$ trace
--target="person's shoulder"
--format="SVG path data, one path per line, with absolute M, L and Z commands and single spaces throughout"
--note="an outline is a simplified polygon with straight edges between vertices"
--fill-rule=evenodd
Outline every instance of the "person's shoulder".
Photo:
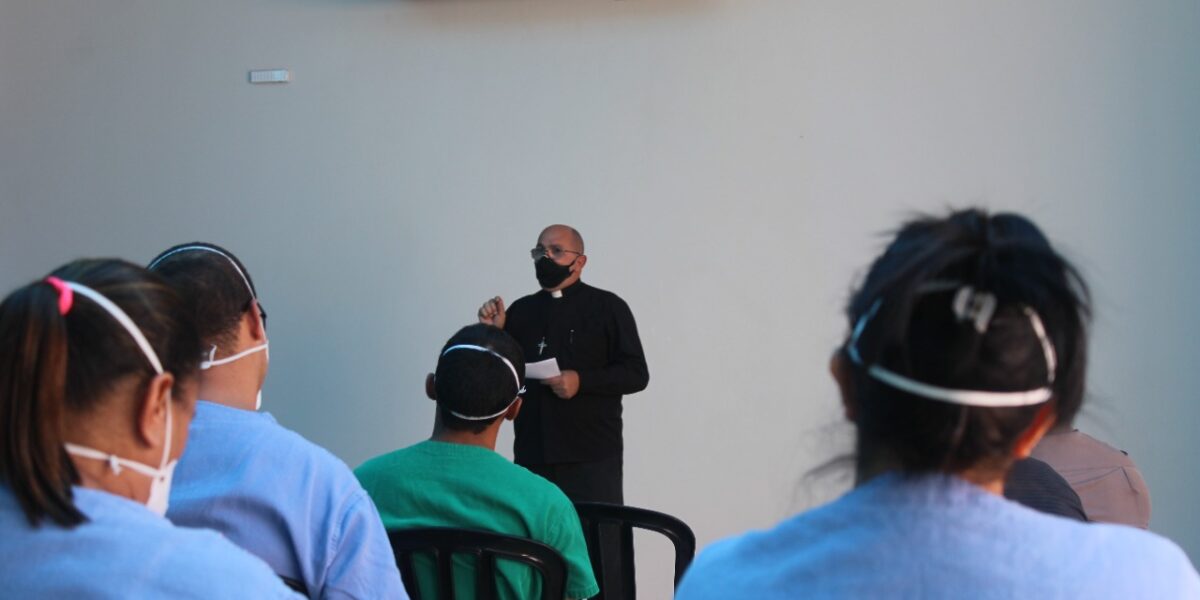
M 360 486 L 349 466 L 332 452 L 279 423 L 268 413 L 249 413 L 243 425 L 246 435 L 241 442 L 252 447 L 244 453 L 245 459 L 258 464 L 258 468 L 248 469 L 246 473 L 257 472 L 267 469 L 283 478 L 297 481 L 306 488 L 324 490 L 332 497 L 354 492 Z M 282 493 L 291 493 L 284 489 Z
M 609 290 L 588 285 L 581 282 L 581 286 L 584 286 L 583 292 L 610 311 L 632 313 L 629 305 L 623 298 L 616 293 Z
M 686 572 L 675 597 L 682 599 L 715 598 L 727 598 L 746 593 L 752 589 L 760 593 L 766 584 L 762 571 L 763 566 L 778 565 L 780 557 L 763 552 L 763 543 L 778 536 L 778 532 L 774 529 L 752 531 L 717 540 L 701 550 Z
M 280 424 L 268 413 L 263 413 L 263 417 L 269 417 L 260 421 L 257 426 L 263 433 L 265 438 L 269 440 L 272 448 L 288 453 L 289 460 L 299 460 L 324 467 L 333 473 L 346 474 L 350 472 L 349 467 L 342 460 L 327 449 L 309 440 L 302 435 Z
M 519 297 L 510 303 L 506 310 L 511 311 L 515 309 L 520 311 L 530 307 L 537 302 L 540 296 L 540 292 L 536 292 Z
M 1114 466 L 1135 467 L 1133 460 L 1129 457 L 1128 453 L 1097 438 L 1078 430 L 1049 433 L 1034 449 L 1033 456 L 1049 463 L 1057 469 L 1074 469 L 1091 467 Z
M 582 281 L 579 281 L 580 293 L 590 295 L 601 298 L 607 301 L 615 301 L 624 302 L 618 294 L 609 290 L 591 285 Z
M 132 563 L 132 552 L 136 552 L 137 560 L 157 564 L 156 571 L 169 575 L 170 579 L 156 583 L 146 582 L 150 587 L 162 586 L 162 592 L 178 592 L 181 597 L 286 597 L 286 590 L 276 575 L 260 560 L 234 544 L 215 531 L 177 526 L 134 502 L 99 491 L 76 489 L 76 502 L 90 519 L 80 527 L 79 540 L 87 539 L 93 549 L 99 550 L 98 542 L 105 542 L 112 571 L 119 571 Z
M 776 579 L 786 572 L 812 572 L 829 563 L 829 557 L 852 556 L 861 552 L 859 545 L 874 543 L 869 538 L 887 529 L 885 521 L 891 518 L 882 515 L 862 491 L 851 491 L 827 503 L 789 517 L 768 528 L 751 530 L 718 540 L 705 548 L 689 570 L 689 575 L 696 571 L 691 584 L 693 591 L 709 590 L 689 597 L 720 597 L 709 594 L 716 582 L 734 586 L 736 582 L 761 583 Z
M 1085 449 L 1089 452 L 1094 454 L 1110 456 L 1112 461 L 1125 466 L 1135 466 L 1132 460 L 1125 451 L 1081 431 L 1076 431 L 1071 434 L 1071 441 L 1081 448 Z
M 1118 560 L 1155 565 L 1187 564 L 1190 568 L 1190 562 L 1181 548 L 1173 541 L 1156 533 L 1121 524 L 1105 523 L 1078 523 L 1072 522 L 1068 524 L 1075 530 L 1073 537 L 1077 540 L 1092 539 L 1095 546 L 1104 548 Z
M 393 474 L 422 453 L 424 441 L 413 445 L 391 451 L 368 459 L 354 469 L 354 475 L 361 480 Z
M 1037 533 L 1026 550 L 1034 561 L 1047 566 L 1043 579 L 1050 581 L 1056 578 L 1075 586 L 1087 595 L 1092 592 L 1102 597 L 1200 597 L 1200 579 L 1184 551 L 1174 542 L 1157 534 L 1126 525 L 1103 523 L 1086 523 L 1031 511 L 1029 523 Z
M 718 540 L 706 548 L 703 553 L 706 563 L 730 565 L 740 564 L 747 561 L 752 565 L 760 561 L 758 557 L 773 556 L 780 552 L 797 556 L 807 550 L 808 546 L 798 542 L 820 539 L 828 528 L 825 524 L 839 511 L 835 503 L 818 507 L 792 516 L 768 528 L 752 530 Z

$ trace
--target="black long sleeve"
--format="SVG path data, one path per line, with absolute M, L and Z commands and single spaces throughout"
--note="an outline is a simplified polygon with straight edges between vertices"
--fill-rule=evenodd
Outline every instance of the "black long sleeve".
M 649 372 L 633 315 L 626 303 L 617 296 L 611 295 L 603 312 L 607 317 L 604 325 L 606 338 L 609 344 L 607 351 L 609 362 L 604 366 L 593 368 L 580 368 L 578 371 L 580 379 L 580 393 L 594 394 L 621 395 L 635 393 L 645 389 L 649 381 Z

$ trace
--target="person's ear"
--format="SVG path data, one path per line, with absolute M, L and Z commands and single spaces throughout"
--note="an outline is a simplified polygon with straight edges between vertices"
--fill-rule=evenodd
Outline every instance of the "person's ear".
M 586 264 L 587 262 L 587 255 L 582 254 L 577 256 L 576 267 L 576 272 L 581 272 Z
M 249 337 L 253 345 L 258 345 L 266 340 L 265 325 L 262 320 L 260 311 L 257 299 L 251 301 L 250 307 L 242 314 L 242 325 L 246 330 Z
M 137 441 L 143 445 L 152 448 L 160 448 L 165 442 L 166 429 L 165 424 L 168 407 L 167 403 L 172 402 L 171 391 L 175 383 L 174 376 L 170 373 L 164 373 L 155 376 L 146 387 L 145 391 L 139 400 L 136 413 L 136 427 Z
M 852 367 L 839 347 L 832 355 L 829 366 L 830 372 L 838 387 L 845 417 L 848 421 L 856 422 L 858 409 L 856 399 L 853 392 Z
M 505 420 L 513 421 L 518 415 L 522 406 L 523 398 L 517 397 L 507 410 L 504 416 Z
M 425 393 L 428 398 L 436 402 L 437 398 L 436 387 L 436 376 L 432 373 L 428 373 L 425 382 Z
M 1056 415 L 1053 407 L 1049 403 L 1039 409 L 1030 425 L 1021 433 L 1013 447 L 1013 455 L 1016 460 L 1028 458 L 1038 443 L 1056 421 Z

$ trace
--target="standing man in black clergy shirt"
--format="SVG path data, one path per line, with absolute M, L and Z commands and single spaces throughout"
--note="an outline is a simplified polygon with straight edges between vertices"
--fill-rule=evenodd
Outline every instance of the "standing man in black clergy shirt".
M 628 305 L 615 294 L 585 284 L 579 279 L 587 260 L 581 235 L 572 227 L 553 224 L 542 231 L 532 255 L 541 291 L 516 300 L 507 310 L 500 296 L 487 301 L 478 312 L 479 321 L 502 328 L 519 342 L 529 364 L 555 357 L 562 374 L 542 381 L 528 380 L 522 412 L 515 421 L 514 461 L 558 485 L 571 500 L 623 503 L 622 395 L 642 391 L 648 383 L 649 373 L 634 320 Z

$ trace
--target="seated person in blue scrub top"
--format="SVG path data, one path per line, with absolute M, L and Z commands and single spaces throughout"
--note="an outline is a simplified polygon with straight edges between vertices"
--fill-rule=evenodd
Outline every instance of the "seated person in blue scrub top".
M 79 260 L 56 270 L 53 275 L 12 292 L 0 305 L 0 594 L 6 598 L 296 598 L 267 565 L 214 532 L 177 527 L 165 518 L 175 464 L 184 449 L 195 403 L 198 335 L 181 298 L 158 278 L 138 266 L 118 260 Z
M 848 336 L 832 358 L 831 370 L 840 392 L 845 415 L 857 431 L 856 487 L 836 501 L 784 521 L 772 529 L 748 533 L 710 546 L 687 571 L 676 596 L 680 600 L 747 598 L 763 600 L 791 598 L 1200 598 L 1200 578 L 1182 550 L 1168 539 L 1131 527 L 1089 523 L 1039 512 L 1003 498 L 1005 476 L 1015 461 L 1027 456 L 1057 418 L 1069 422 L 1083 402 L 1089 305 L 1087 289 L 1074 267 L 1054 250 L 1032 221 L 1018 215 L 967 210 L 941 218 L 924 217 L 905 224 L 882 255 L 875 260 L 847 307 Z
M 427 441 L 371 459 L 354 471 L 378 507 L 389 530 L 426 527 L 450 527 L 487 530 L 536 540 L 557 549 L 567 562 L 566 597 L 587 598 L 598 593 L 581 527 L 573 505 L 557 486 L 494 452 L 501 423 L 515 419 L 521 409 L 525 364 L 520 346 L 511 336 L 493 326 L 478 324 L 463 328 L 443 346 L 435 373 L 426 378 L 426 394 L 437 403 L 432 437 Z M 540 579 L 525 566 L 500 561 L 498 588 L 501 599 L 540 598 Z M 419 569 L 417 578 L 422 598 L 435 597 L 432 562 L 427 569 Z M 474 590 L 473 573 L 466 567 L 455 572 L 455 588 L 460 598 L 471 598 L 460 590 Z
M 269 413 L 259 412 L 262 386 L 269 366 L 265 320 L 250 274 L 233 254 L 213 244 L 195 243 L 168 248 L 149 265 L 190 302 L 204 348 L 196 415 L 189 430 L 191 442 L 178 467 L 168 517 L 178 525 L 216 529 L 235 543 L 266 561 L 277 573 L 313 598 L 407 598 L 378 512 L 347 466 L 332 454 L 278 424 Z

